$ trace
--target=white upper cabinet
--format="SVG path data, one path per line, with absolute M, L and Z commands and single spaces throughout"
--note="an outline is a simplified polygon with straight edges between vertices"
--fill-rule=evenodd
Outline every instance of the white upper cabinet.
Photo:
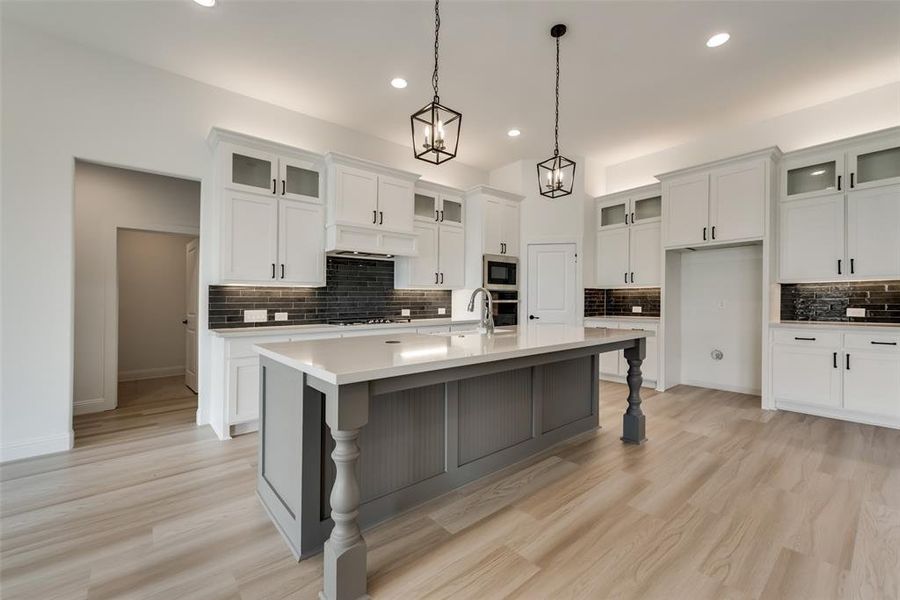
M 772 168 L 781 154 L 776 147 L 684 171 L 661 175 L 663 195 L 663 243 L 665 248 L 681 248 L 763 240 L 768 234 L 767 222 L 769 211 Z
M 797 157 L 786 157 L 782 165 L 782 199 L 800 199 L 842 191 L 844 187 L 844 152 L 830 150 L 828 151 L 807 154 Z
M 503 248 L 502 249 L 502 254 L 518 257 L 520 253 L 520 207 L 519 202 L 507 200 L 503 202 L 501 213 L 501 227 Z
M 844 198 L 842 194 L 830 195 L 783 202 L 779 204 L 780 278 L 784 281 L 813 281 L 840 277 L 844 272 Z
M 595 285 L 606 288 L 634 286 L 659 286 L 661 281 L 660 265 L 661 261 L 661 197 L 659 184 L 598 198 L 596 207 L 597 223 L 595 265 Z
M 324 249 L 324 207 L 320 205 L 279 199 L 278 236 L 278 261 L 276 275 L 278 283 L 288 283 L 296 285 L 325 286 L 325 265 L 326 259 Z
M 710 222 L 709 239 L 716 241 L 736 241 L 762 238 L 765 233 L 766 206 L 768 195 L 766 189 L 766 162 L 756 161 L 716 169 L 710 173 Z
M 318 203 L 322 203 L 321 190 L 321 168 L 317 162 L 285 157 L 279 157 L 279 183 L 277 187 L 277 194 L 286 199 Z
M 386 176 L 378 176 L 378 225 L 388 229 L 399 231 L 412 231 L 413 223 L 413 183 L 409 181 Z
M 900 185 L 896 185 L 849 192 L 847 196 L 847 263 L 848 275 L 866 279 L 885 278 L 894 278 L 900 275 Z
M 709 238 L 709 176 L 706 172 L 673 179 L 663 182 L 664 212 L 664 234 L 666 247 L 672 247 L 704 244 Z
M 518 201 L 489 196 L 485 200 L 483 250 L 484 254 L 506 255 L 515 257 L 519 256 L 519 229 L 520 209 Z
M 332 178 L 334 190 L 332 208 L 333 216 L 330 220 L 336 223 L 353 224 L 367 226 L 375 226 L 378 222 L 378 213 L 379 183 L 377 174 L 368 171 L 347 166 L 340 165 L 334 167 L 332 171 Z
M 456 289 L 463 288 L 465 284 L 465 235 L 464 230 L 457 227 L 445 227 L 441 226 L 439 240 L 439 260 L 440 286 L 449 289 Z
M 399 282 L 395 287 L 436 287 L 439 283 L 439 268 L 438 264 L 439 248 L 439 226 L 435 223 L 422 223 L 418 222 L 413 226 L 418 237 L 417 244 L 418 256 L 404 259 L 408 266 L 408 280 Z M 395 268 L 395 275 L 399 269 Z
M 277 190 L 278 166 L 278 159 L 276 154 L 233 145 L 223 145 L 221 150 L 224 169 L 224 183 L 226 187 L 241 191 L 275 195 Z
M 222 204 L 222 275 L 225 281 L 245 282 L 249 281 L 264 282 L 276 282 L 278 258 L 278 199 L 273 196 L 266 196 L 226 190 Z
M 849 191 L 860 190 L 873 187 L 900 183 L 900 132 L 896 135 L 875 141 L 863 143 L 853 147 L 847 153 L 847 168 L 849 172 Z

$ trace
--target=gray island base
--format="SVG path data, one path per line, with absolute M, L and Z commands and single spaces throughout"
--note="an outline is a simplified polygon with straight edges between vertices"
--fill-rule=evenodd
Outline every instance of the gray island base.
M 543 325 L 498 332 L 491 336 L 474 333 L 446 335 L 406 334 L 261 345 L 260 441 L 257 492 L 266 510 L 298 559 L 324 551 L 323 600 L 354 600 L 366 597 L 366 544 L 360 530 L 511 464 L 571 437 L 598 428 L 598 354 L 623 349 L 628 363 L 628 405 L 623 418 L 623 441 L 638 444 L 645 440 L 645 417 L 641 409 L 640 385 L 647 332 Z

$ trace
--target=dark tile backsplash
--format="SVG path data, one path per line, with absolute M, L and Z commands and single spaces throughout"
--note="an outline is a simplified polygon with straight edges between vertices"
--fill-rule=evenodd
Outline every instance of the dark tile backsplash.
M 608 289 L 599 289 L 585 288 L 584 311 L 586 317 L 611 316 L 635 316 L 660 317 L 660 288 Z M 632 313 L 632 306 L 642 306 L 642 313 Z
M 401 309 L 410 308 L 412 318 L 438 318 L 437 308 L 446 308 L 449 319 L 451 306 L 451 291 L 394 290 L 394 262 L 340 257 L 327 257 L 326 272 L 327 287 L 312 288 L 261 286 L 234 286 L 212 285 L 209 289 L 209 328 L 214 329 L 255 326 L 259 327 L 311 324 L 343 319 L 399 318 Z M 264 323 L 244 323 L 242 314 L 244 309 L 268 309 L 268 321 Z M 288 321 L 274 321 L 274 312 L 288 312 Z
M 781 321 L 819 321 L 875 323 L 900 323 L 900 281 L 878 281 L 874 282 L 788 284 L 781 285 Z M 866 317 L 851 318 L 845 315 L 848 308 L 866 308 Z

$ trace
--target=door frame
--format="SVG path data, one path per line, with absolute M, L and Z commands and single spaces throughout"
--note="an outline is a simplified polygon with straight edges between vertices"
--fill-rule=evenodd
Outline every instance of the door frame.
M 529 268 L 528 259 L 530 246 L 557 244 L 574 244 L 576 255 L 576 265 L 575 314 L 576 326 L 584 321 L 584 275 L 583 271 L 585 258 L 583 248 L 583 234 L 579 234 L 573 237 L 569 235 L 549 236 L 538 236 L 523 240 L 524 244 L 520 244 L 520 252 L 519 261 L 520 267 L 519 308 L 518 321 L 520 325 L 527 323 L 527 317 L 529 313 L 528 296 L 527 292 L 529 283 L 528 278 Z
M 115 409 L 117 405 L 118 377 L 119 290 L 118 271 L 118 255 L 117 242 L 119 230 L 130 230 L 188 235 L 200 238 L 200 228 L 167 224 L 124 223 L 113 224 L 106 233 L 112 238 L 106 246 L 115 250 L 106 254 L 104 269 L 107 274 L 104 295 L 104 335 L 102 369 L 102 397 L 77 404 L 73 408 L 73 415 Z M 202 259 L 202 244 L 200 244 L 198 262 Z

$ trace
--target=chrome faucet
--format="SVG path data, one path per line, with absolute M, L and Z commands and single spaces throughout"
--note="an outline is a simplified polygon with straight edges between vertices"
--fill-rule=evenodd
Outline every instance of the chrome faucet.
M 489 291 L 483 287 L 478 287 L 473 291 L 468 304 L 468 311 L 473 313 L 476 299 L 479 292 L 483 293 L 484 299 L 481 309 L 480 325 L 480 329 L 483 333 L 494 334 L 493 303 L 491 295 Z

